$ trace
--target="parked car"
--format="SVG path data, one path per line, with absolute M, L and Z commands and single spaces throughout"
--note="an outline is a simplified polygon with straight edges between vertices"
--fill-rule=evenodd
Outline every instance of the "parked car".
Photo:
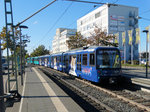
M 8 69 L 8 65 L 9 64 L 6 63 L 2 64 L 2 66 L 3 70 L 7 70 Z

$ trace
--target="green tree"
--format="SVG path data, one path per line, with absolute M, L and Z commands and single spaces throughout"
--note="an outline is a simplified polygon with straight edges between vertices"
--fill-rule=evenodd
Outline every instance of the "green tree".
M 7 44 L 6 31 L 6 27 L 3 27 L 1 32 L 0 33 L 0 38 L 2 41 L 2 45 L 1 43 L 2 47 L 1 49 L 3 50 L 7 48 Z M 10 51 L 13 51 L 13 47 L 14 43 L 12 38 L 8 38 L 8 44 Z M 15 37 L 14 38 L 16 39 L 14 40 L 18 39 L 16 37 L 20 37 L 19 36 L 20 31 L 15 28 L 14 33 L 15 33 Z M 12 31 L 12 29 L 9 29 L 8 32 L 8 37 L 11 37 L 9 36 Z
M 49 54 L 49 52 L 47 49 L 46 50 L 44 45 L 39 45 L 41 46 L 37 46 L 39 47 L 37 48 L 31 53 L 31 57 L 39 56 Z
M 6 27 L 3 27 L 2 31 L 0 33 L 0 38 L 2 42 L 1 46 L 2 44 L 2 47 L 1 49 L 3 50 L 7 48 L 7 44 L 6 31 Z M 12 51 L 13 50 L 12 47 L 13 43 L 12 38 L 8 38 L 8 46 L 10 46 L 10 50 Z M 9 29 L 8 34 L 9 37 L 11 31 Z
M 4 50 L 7 48 L 7 44 L 6 31 L 6 27 L 3 27 L 1 32 L 0 33 L 0 38 L 2 41 L 2 45 L 1 43 L 2 47 L 1 49 Z M 10 51 L 11 51 L 15 50 L 13 49 L 14 47 L 14 43 L 12 38 L 8 38 L 8 44 Z M 19 31 L 16 27 L 14 30 L 15 38 L 14 36 L 15 39 L 15 41 L 16 43 L 19 38 L 20 34 L 20 29 Z M 16 53 L 19 54 L 20 54 L 20 45 L 16 45 Z M 8 37 L 11 37 L 9 35 L 11 34 L 12 30 L 12 28 L 8 30 Z M 25 50 L 21 52 L 25 52 L 26 55 L 27 51 Z
M 28 52 L 25 56 L 25 58 L 26 60 L 29 56 Z
M 20 54 L 20 45 L 16 46 L 16 52 L 19 56 Z M 23 46 L 22 49 L 22 54 L 23 52 L 25 56 L 27 54 L 27 50 L 23 49 Z
M 69 40 L 67 40 L 67 44 L 69 48 L 69 49 L 73 49 L 82 47 L 87 45 L 87 39 L 82 36 L 80 32 L 75 32 L 77 33 L 73 36 L 69 37 Z
M 118 45 L 118 43 L 114 43 L 112 42 L 116 37 L 115 36 L 106 34 L 106 31 L 104 31 L 100 28 L 97 27 L 95 28 L 93 33 L 91 33 L 91 37 L 88 38 L 88 44 L 92 45 L 101 46 L 113 46 L 117 47 Z

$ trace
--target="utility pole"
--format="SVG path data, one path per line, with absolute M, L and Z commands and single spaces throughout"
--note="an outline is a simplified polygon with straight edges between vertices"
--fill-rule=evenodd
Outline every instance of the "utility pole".
M 5 112 L 4 99 L 3 95 L 4 97 L 4 92 L 3 89 L 4 91 L 3 86 L 3 78 L 2 65 L 2 60 L 1 47 L 1 39 L 0 42 L 0 112 Z
M 19 26 L 20 30 L 20 36 L 19 34 L 20 38 L 20 67 L 21 81 L 21 85 L 23 85 L 23 66 L 22 62 L 24 55 L 21 55 L 25 52 L 23 51 L 22 53 L 23 42 L 22 41 L 22 37 L 21 30 L 22 28 L 26 28 L 27 29 L 29 27 L 21 25 Z
M 12 98 L 18 98 L 19 101 L 21 98 L 21 96 L 18 91 L 18 87 L 17 72 L 17 60 L 16 56 L 17 58 L 16 51 L 16 39 L 14 35 L 14 28 L 13 19 L 12 4 L 11 0 L 4 0 L 5 14 L 6 31 L 6 35 L 7 47 L 7 58 L 8 70 L 7 75 L 8 73 L 8 92 L 12 94 L 10 95 L 14 97 Z M 9 50 L 11 49 L 13 54 L 12 53 L 12 57 L 10 60 Z M 13 82 L 15 87 L 16 88 L 12 88 L 10 87 Z M 9 41 L 11 39 L 12 39 L 12 43 L 10 46 Z M 9 65 L 12 60 L 12 64 L 11 66 Z M 12 74 L 15 77 L 11 77 Z M 10 33 L 9 30 L 11 29 L 12 29 Z

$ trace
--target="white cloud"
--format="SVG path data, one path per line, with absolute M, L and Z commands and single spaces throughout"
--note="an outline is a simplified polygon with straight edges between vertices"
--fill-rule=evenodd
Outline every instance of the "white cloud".
M 34 21 L 33 24 L 37 24 L 38 22 L 39 21 Z

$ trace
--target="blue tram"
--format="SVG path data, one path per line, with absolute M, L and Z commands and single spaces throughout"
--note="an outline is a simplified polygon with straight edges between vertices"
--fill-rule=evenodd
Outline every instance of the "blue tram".
M 33 60 L 34 64 L 39 65 L 39 58 L 38 57 L 34 57 Z
M 94 82 L 101 82 L 101 80 L 108 79 L 116 79 L 120 77 L 121 75 L 121 65 L 120 50 L 119 52 L 118 48 L 112 47 L 105 47 L 91 46 L 91 47 L 80 49 L 73 50 L 61 53 L 48 55 L 46 56 L 42 56 L 38 57 L 39 59 L 39 64 L 45 66 L 50 67 L 57 70 L 68 73 L 69 74 Z M 45 65 L 40 63 L 46 63 Z
M 63 57 L 63 53 L 60 53 L 56 54 L 52 54 L 50 57 L 50 67 L 59 71 L 63 71 L 62 64 L 63 66 L 63 59 L 62 61 Z
M 42 59 L 43 66 L 50 67 L 50 56 L 48 55 L 43 56 L 41 57 Z

